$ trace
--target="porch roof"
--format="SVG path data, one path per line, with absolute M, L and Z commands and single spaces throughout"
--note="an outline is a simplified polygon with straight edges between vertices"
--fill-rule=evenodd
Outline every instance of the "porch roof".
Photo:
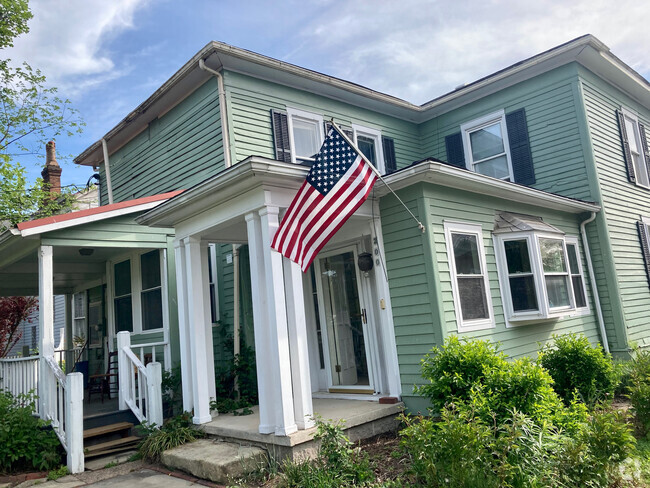
M 106 271 L 106 261 L 130 249 L 153 249 L 166 247 L 168 242 L 167 235 L 173 233 L 173 229 L 150 229 L 134 223 L 134 217 L 143 212 L 180 193 L 176 191 L 113 204 L 25 222 L 0 234 L 0 296 L 15 295 L 38 295 L 38 249 L 41 244 L 54 246 L 54 294 L 70 293 L 80 286 L 91 283 L 101 284 Z M 81 254 L 80 249 L 88 249 L 87 253 Z
M 207 209 L 224 203 L 255 188 L 263 187 L 269 190 L 278 189 L 298 189 L 305 178 L 309 169 L 303 166 L 278 161 L 256 156 L 251 156 L 222 172 L 191 188 L 138 217 L 136 222 L 153 227 L 174 227 L 180 222 L 199 214 Z M 385 182 L 377 180 L 373 194 L 375 198 L 387 195 L 390 191 L 387 185 L 396 190 L 424 182 L 451 187 L 483 195 L 488 195 L 514 202 L 543 207 L 575 214 L 600 211 L 600 205 L 554 194 L 514 183 L 501 180 L 451 166 L 443 162 L 432 159 L 428 159 L 384 177 Z

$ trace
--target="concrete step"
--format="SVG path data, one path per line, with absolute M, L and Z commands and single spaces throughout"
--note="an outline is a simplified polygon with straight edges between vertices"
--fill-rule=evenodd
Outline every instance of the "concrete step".
M 234 443 L 211 439 L 201 439 L 164 452 L 161 458 L 162 463 L 172 469 L 182 470 L 199 478 L 206 479 L 217 483 L 226 484 L 233 478 L 242 476 L 266 465 L 268 461 L 266 453 L 263 449 L 257 447 L 243 446 Z

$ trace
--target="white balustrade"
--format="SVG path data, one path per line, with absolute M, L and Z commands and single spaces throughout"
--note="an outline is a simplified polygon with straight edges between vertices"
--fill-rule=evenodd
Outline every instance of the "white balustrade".
M 120 409 L 124 410 L 129 407 L 140 422 L 146 422 L 151 425 L 161 426 L 163 421 L 162 410 L 162 393 L 161 389 L 162 375 L 161 363 L 155 362 L 155 346 L 164 344 L 155 344 L 152 350 L 152 362 L 145 366 L 143 362 L 145 348 L 152 345 L 136 345 L 135 348 L 140 348 L 140 359 L 131 348 L 129 332 L 118 332 L 117 339 L 118 355 L 119 401 Z
M 39 356 L 31 356 L 29 357 L 24 357 L 4 358 L 0 359 L 0 390 L 8 391 L 14 396 L 25 394 L 32 392 L 38 396 L 38 384 Z

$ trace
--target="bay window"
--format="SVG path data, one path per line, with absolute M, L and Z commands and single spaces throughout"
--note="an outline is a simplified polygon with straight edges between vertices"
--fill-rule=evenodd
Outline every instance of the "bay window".
M 587 309 L 585 282 L 576 238 L 566 237 L 561 233 L 554 234 L 540 231 L 518 232 L 495 232 L 494 237 L 498 268 L 507 322 L 512 325 L 523 322 L 557 318 Z

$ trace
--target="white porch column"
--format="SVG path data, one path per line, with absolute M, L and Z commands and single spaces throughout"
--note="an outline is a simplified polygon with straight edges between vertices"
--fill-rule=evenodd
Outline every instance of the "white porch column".
M 56 399 L 53 397 L 54 391 L 51 385 L 45 379 L 50 377 L 48 370 L 49 366 L 46 362 L 46 357 L 54 357 L 53 325 L 54 321 L 53 298 L 53 247 L 43 245 L 39 247 L 38 256 L 39 282 L 39 329 L 38 342 L 40 358 L 39 385 L 39 416 L 45 420 L 48 410 L 55 406 Z
M 265 277 L 264 258 L 262 250 L 262 238 L 260 217 L 257 213 L 250 213 L 245 216 L 248 237 L 251 283 L 251 290 L 253 310 L 256 363 L 260 419 L 259 432 L 263 434 L 275 433 L 274 400 L 270 353 L 270 346 L 271 337 L 268 325 L 265 285 L 266 281 Z
M 208 257 L 209 249 L 209 243 L 206 241 L 201 241 L 200 245 L 201 259 L 203 300 L 204 306 L 203 310 L 204 314 L 205 334 L 207 339 L 205 343 L 208 381 L 208 392 L 210 399 L 217 400 L 216 395 L 216 386 L 214 360 L 213 338 L 210 299 L 209 274 L 208 275 L 209 263 Z
M 187 272 L 187 297 L 189 342 L 191 349 L 192 385 L 194 409 L 193 423 L 200 424 L 213 420 L 210 414 L 210 391 L 208 369 L 214 368 L 214 364 L 208 364 L 207 351 L 207 345 L 212 346 L 212 337 L 207 337 L 206 331 L 207 327 L 205 321 L 206 316 L 205 311 L 206 304 L 204 299 L 205 295 L 203 289 L 207 281 L 206 277 L 207 269 L 203 267 L 202 252 L 200 240 L 194 237 L 189 237 L 184 240 L 185 248 Z
M 299 265 L 283 257 L 287 317 L 290 348 L 290 357 L 295 420 L 299 429 L 307 429 L 314 426 L 313 413 L 308 345 L 304 300 L 302 273 Z
M 178 316 L 182 388 L 183 411 L 187 412 L 191 412 L 193 408 L 192 371 L 192 367 L 190 363 L 192 355 L 190 345 L 188 325 L 189 325 L 187 292 L 187 267 L 185 247 L 182 241 L 178 240 L 174 242 L 177 292 Z
M 265 207 L 259 211 L 261 227 L 261 247 L 264 258 L 265 276 L 266 280 L 267 310 L 269 321 L 267 325 L 270 333 L 270 341 L 268 345 L 270 363 L 268 367 L 272 370 L 273 388 L 275 393 L 274 404 L 276 415 L 275 434 L 285 436 L 297 431 L 294 413 L 290 353 L 283 271 L 282 255 L 270 247 L 272 239 L 279 226 L 278 219 L 279 208 L 275 207 Z

